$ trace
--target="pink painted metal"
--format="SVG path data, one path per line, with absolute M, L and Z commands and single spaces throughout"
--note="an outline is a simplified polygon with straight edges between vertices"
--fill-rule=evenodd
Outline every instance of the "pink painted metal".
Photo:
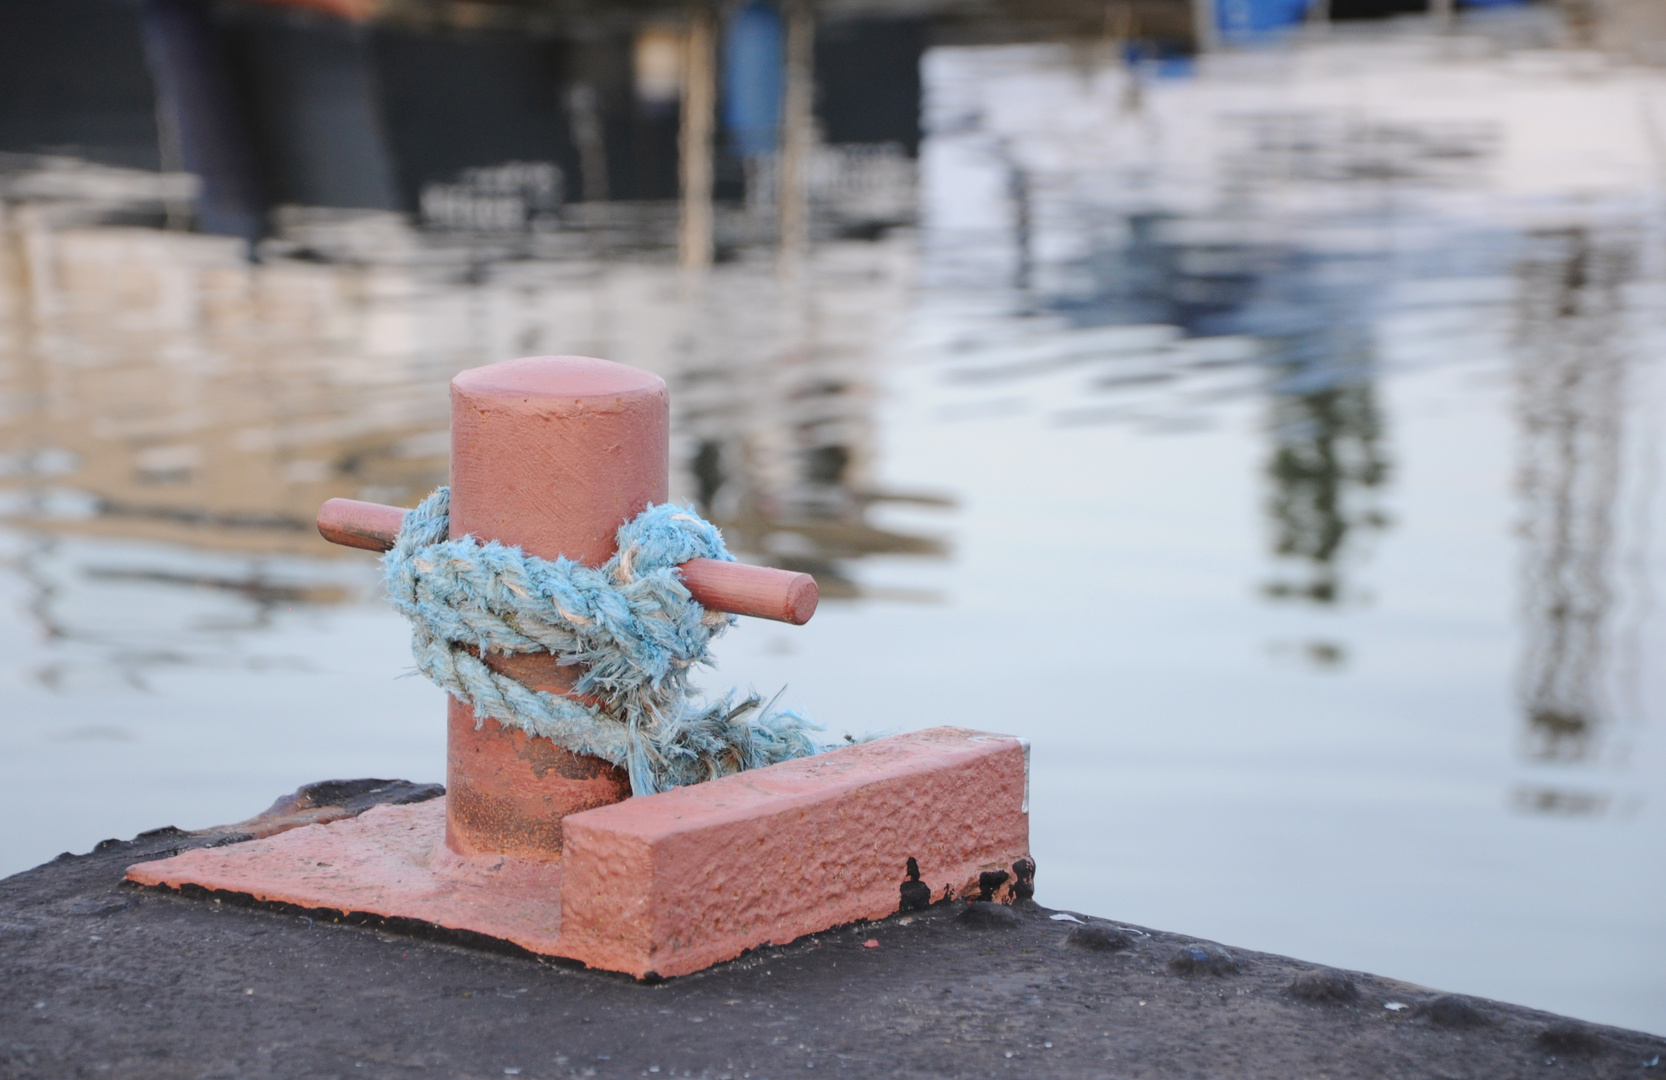
M 304 907 L 410 918 L 513 942 L 539 954 L 571 957 L 594 967 L 642 976 L 687 974 L 764 944 L 785 942 L 858 919 L 876 919 L 897 912 L 907 861 L 915 858 L 934 899 L 973 893 L 983 870 L 1008 870 L 1028 855 L 1027 748 L 1016 738 L 945 727 L 882 739 L 568 817 L 565 857 L 557 862 L 455 853 L 444 841 L 448 797 L 414 805 L 376 807 L 360 816 L 223 847 L 203 848 L 129 868 L 129 881 L 175 889 L 186 884 Z
M 317 529 L 323 538 L 337 545 L 371 551 L 383 552 L 391 549 L 408 511 L 404 508 L 357 500 L 333 498 L 322 503 L 316 518 Z
M 819 590 L 812 575 L 759 566 L 697 558 L 680 565 L 681 580 L 695 599 L 709 609 L 801 625 L 809 621 L 818 606 Z M 317 526 L 321 535 L 333 543 L 366 550 L 385 551 L 392 547 L 407 510 L 382 504 L 337 498 L 326 501 L 318 513 Z
M 617 528 L 648 504 L 667 501 L 670 402 L 664 381 L 648 372 L 594 358 L 534 356 L 461 372 L 451 384 L 451 533 L 515 546 L 547 560 L 560 556 L 597 566 L 613 554 Z M 558 860 L 562 850 L 562 821 L 567 815 L 626 798 L 630 788 L 624 770 L 494 722 L 477 725 L 471 707 L 453 699 L 448 703 L 447 844 L 458 854 L 501 854 L 536 860 Z M 578 673 L 550 656 L 487 656 L 487 664 L 539 689 L 561 694 L 570 690 Z
M 898 911 L 907 860 L 914 857 L 934 900 L 975 893 L 982 870 L 1006 870 L 1028 855 L 1027 745 L 1018 739 L 947 726 L 861 744 L 590 811 L 568 819 L 560 954 L 607 970 L 667 976 L 691 973 L 765 944 L 778 943 L 857 920 L 882 918 Z
M 167 859 L 130 866 L 126 879 L 141 885 L 177 888 L 189 885 L 312 909 L 415 919 L 453 929 L 475 931 L 553 956 L 560 931 L 562 862 L 458 855 L 445 844 L 447 798 L 422 803 L 372 808 L 358 817 L 316 825 L 234 845 L 201 848 Z

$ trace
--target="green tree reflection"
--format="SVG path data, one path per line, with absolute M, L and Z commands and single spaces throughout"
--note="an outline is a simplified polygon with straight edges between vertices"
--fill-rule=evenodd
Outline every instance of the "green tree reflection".
M 1264 470 L 1272 486 L 1265 505 L 1271 527 L 1271 547 L 1280 567 L 1277 576 L 1263 587 L 1266 595 L 1276 600 L 1335 606 L 1347 598 L 1344 570 L 1362 535 L 1383 529 L 1389 521 L 1378 505 L 1378 493 L 1390 478 L 1390 465 L 1384 443 L 1384 427 L 1371 374 L 1371 354 L 1359 335 L 1342 332 L 1325 336 L 1329 349 L 1314 341 L 1304 343 L 1315 359 L 1287 361 L 1273 382 L 1269 423 L 1272 449 Z M 1307 649 L 1312 658 L 1322 663 L 1342 660 L 1340 646 L 1323 645 Z

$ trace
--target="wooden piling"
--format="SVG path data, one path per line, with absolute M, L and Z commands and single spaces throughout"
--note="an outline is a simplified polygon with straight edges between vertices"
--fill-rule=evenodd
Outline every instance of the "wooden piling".
M 681 205 L 679 236 L 680 266 L 696 271 L 711 266 L 714 254 L 713 190 L 714 172 L 712 160 L 716 97 L 715 12 L 705 0 L 696 0 L 688 8 L 679 137 Z
M 790 0 L 784 5 L 785 29 L 784 59 L 785 73 L 781 118 L 778 183 L 781 252 L 784 265 L 796 265 L 807 252 L 809 240 L 808 169 L 814 143 L 813 87 L 814 69 L 814 13 L 807 0 Z

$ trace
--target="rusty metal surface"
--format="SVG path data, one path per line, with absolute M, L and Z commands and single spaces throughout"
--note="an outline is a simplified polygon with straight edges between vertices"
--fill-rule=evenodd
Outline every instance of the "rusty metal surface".
M 550 860 L 559 858 L 564 846 L 562 820 L 565 816 L 620 801 L 631 795 L 627 773 L 599 758 L 576 754 L 547 740 L 488 720 L 477 722 L 470 707 L 451 699 L 449 707 L 447 782 L 449 811 L 446 841 L 455 852 L 468 855 L 492 852 L 524 858 Z M 554 658 L 528 657 L 511 659 L 550 660 Z
M 307 825 L 355 817 L 376 805 L 404 805 L 427 801 L 445 794 L 444 786 L 436 784 L 416 784 L 403 780 L 359 779 L 322 781 L 302 786 L 294 793 L 280 797 L 265 811 L 242 822 L 197 831 L 194 835 L 209 837 L 218 842 L 265 838 Z

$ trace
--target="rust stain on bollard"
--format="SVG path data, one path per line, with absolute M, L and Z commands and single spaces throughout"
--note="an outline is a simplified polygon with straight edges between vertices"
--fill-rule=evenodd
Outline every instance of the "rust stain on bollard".
M 616 529 L 649 504 L 667 500 L 669 449 L 669 398 L 664 381 L 646 372 L 595 358 L 537 356 L 465 371 L 452 380 L 451 532 L 515 546 L 546 560 L 561 556 L 596 566 L 614 554 Z M 620 801 L 631 793 L 626 773 L 601 759 L 580 755 L 491 720 L 477 724 L 472 707 L 453 699 L 449 704 L 446 845 L 460 855 L 501 854 L 536 860 L 558 860 L 563 848 L 562 819 L 570 814 Z M 562 694 L 571 690 L 578 671 L 559 665 L 553 656 L 486 656 L 487 664 L 536 688 Z
M 478 731 L 471 708 L 453 700 L 449 703 L 447 845 L 461 855 L 500 854 L 541 861 L 558 860 L 564 849 L 563 819 L 572 814 L 618 802 L 630 796 L 630 783 L 624 771 L 599 758 L 579 754 L 488 718 Z

